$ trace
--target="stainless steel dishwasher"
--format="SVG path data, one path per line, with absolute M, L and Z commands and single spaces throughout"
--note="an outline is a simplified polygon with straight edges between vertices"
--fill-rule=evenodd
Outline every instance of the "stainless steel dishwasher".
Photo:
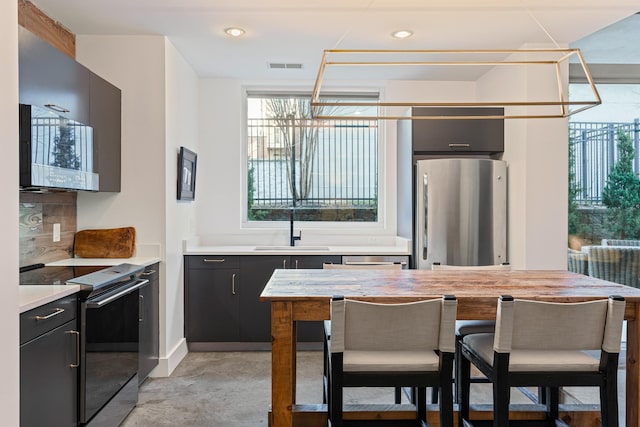
M 349 265 L 369 265 L 392 264 L 401 264 L 403 269 L 408 269 L 409 261 L 409 255 L 346 255 L 342 257 L 342 264 Z

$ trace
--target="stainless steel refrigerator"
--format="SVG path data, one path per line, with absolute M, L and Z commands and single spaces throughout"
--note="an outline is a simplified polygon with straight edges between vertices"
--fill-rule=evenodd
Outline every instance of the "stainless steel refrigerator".
M 445 158 L 421 160 L 416 161 L 414 196 L 414 267 L 420 269 L 431 269 L 433 262 L 461 266 L 476 266 L 507 263 L 507 166 L 505 161 L 480 158 Z

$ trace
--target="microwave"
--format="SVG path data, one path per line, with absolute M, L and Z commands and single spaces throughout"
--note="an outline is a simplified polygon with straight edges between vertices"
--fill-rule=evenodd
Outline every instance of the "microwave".
M 20 185 L 21 190 L 44 189 L 50 188 L 57 189 L 98 191 L 99 187 L 99 174 L 94 172 L 94 160 L 93 131 L 92 127 L 65 117 L 51 110 L 33 105 L 19 104 L 19 135 Z

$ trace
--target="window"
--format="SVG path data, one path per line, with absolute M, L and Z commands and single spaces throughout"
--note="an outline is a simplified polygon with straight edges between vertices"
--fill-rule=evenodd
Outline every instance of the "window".
M 602 99 L 602 105 L 571 116 L 569 123 L 569 234 L 578 236 L 583 241 L 589 244 L 599 244 L 602 239 L 640 239 L 640 224 L 638 220 L 640 195 L 633 188 L 639 185 L 638 178 L 640 171 L 640 83 L 617 83 L 615 84 L 598 84 L 598 90 Z M 569 98 L 582 99 L 583 94 L 588 88 L 583 84 L 571 84 L 569 88 Z
M 295 220 L 310 221 L 335 221 L 378 222 L 378 146 L 379 130 L 377 120 L 311 120 L 310 93 L 289 93 L 247 92 L 247 217 L 249 221 L 266 221 L 289 220 L 291 209 L 295 210 Z M 365 117 L 376 115 L 376 107 L 364 106 L 324 107 L 323 116 L 338 111 Z M 378 102 L 379 94 L 337 94 L 325 95 L 326 99 L 349 102 Z

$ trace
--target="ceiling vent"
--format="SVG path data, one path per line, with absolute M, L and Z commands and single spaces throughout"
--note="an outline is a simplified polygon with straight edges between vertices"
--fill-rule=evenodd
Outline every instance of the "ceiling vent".
M 299 63 L 269 63 L 269 68 L 272 69 L 301 69 L 303 68 L 303 64 Z

